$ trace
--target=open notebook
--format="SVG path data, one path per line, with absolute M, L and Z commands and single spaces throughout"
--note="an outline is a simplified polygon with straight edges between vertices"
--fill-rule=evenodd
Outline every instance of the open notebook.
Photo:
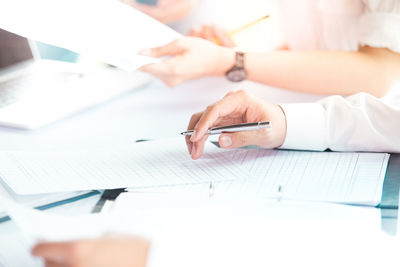
M 266 197 L 323 201 L 346 203 L 376 206 L 380 202 L 385 174 L 390 154 L 380 153 L 349 153 L 296 151 L 252 149 L 223 150 L 210 143 L 206 144 L 205 155 L 200 159 L 195 161 L 190 158 L 183 138 L 171 138 L 105 149 L 89 151 L 47 152 L 0 152 L 0 177 L 16 194 L 42 194 L 60 192 L 99 189 L 106 189 L 127 187 L 142 188 L 208 183 L 212 182 L 218 185 L 216 192 L 227 190 Z

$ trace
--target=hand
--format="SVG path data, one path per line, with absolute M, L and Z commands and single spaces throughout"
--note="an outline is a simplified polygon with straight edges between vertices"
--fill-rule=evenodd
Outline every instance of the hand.
M 221 134 L 219 138 L 219 145 L 223 148 L 235 148 L 252 145 L 256 145 L 265 148 L 273 148 L 280 147 L 284 142 L 286 135 L 286 119 L 283 110 L 277 105 L 269 104 L 260 99 L 250 95 L 245 91 L 229 92 L 223 99 L 210 106 L 204 111 L 193 115 L 188 126 L 188 130 L 195 129 L 195 134 L 186 137 L 187 146 L 192 158 L 197 160 L 203 154 L 204 146 L 207 137 L 206 133 L 209 128 L 214 127 L 232 124 L 256 122 L 263 121 L 271 121 L 272 128 L 253 131 Z
M 195 37 L 183 37 L 164 46 L 141 51 L 141 55 L 156 57 L 172 56 L 160 63 L 149 64 L 141 68 L 142 71 L 151 73 L 163 81 L 170 86 L 175 86 L 185 81 L 206 76 L 216 76 L 223 75 L 234 65 L 235 57 L 235 53 L 233 49 L 219 46 L 214 44 L 211 42 Z
M 85 240 L 73 242 L 53 243 L 42 243 L 38 244 L 33 248 L 32 253 L 34 255 L 43 258 L 47 267 L 57 267 L 55 266 L 64 267 L 99 267 L 103 266 L 124 267 L 145 267 L 149 248 L 149 242 L 144 239 L 135 237 L 127 238 L 103 238 L 92 240 Z
M 155 6 L 137 3 L 136 0 L 120 0 L 123 2 L 156 19 L 164 23 L 170 23 L 184 18 L 194 7 L 197 1 L 198 0 L 159 0 Z
M 235 47 L 235 44 L 231 37 L 230 38 L 229 32 L 215 25 L 203 25 L 203 26 L 192 28 L 189 33 L 189 36 L 202 38 L 210 41 L 222 46 L 229 47 Z

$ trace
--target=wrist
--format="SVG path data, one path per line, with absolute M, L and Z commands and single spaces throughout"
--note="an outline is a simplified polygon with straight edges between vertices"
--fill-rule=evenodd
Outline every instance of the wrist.
M 222 46 L 219 52 L 218 50 L 218 56 L 214 58 L 216 58 L 217 59 L 214 65 L 215 67 L 213 75 L 216 76 L 225 76 L 226 72 L 230 69 L 235 65 L 235 50 L 231 48 L 223 47 Z
M 279 105 L 277 105 L 278 108 L 280 112 L 277 113 L 279 113 L 279 117 L 281 132 L 279 144 L 277 147 L 279 148 L 279 147 L 283 146 L 284 143 L 286 139 L 287 131 L 287 121 L 285 112 L 283 108 Z

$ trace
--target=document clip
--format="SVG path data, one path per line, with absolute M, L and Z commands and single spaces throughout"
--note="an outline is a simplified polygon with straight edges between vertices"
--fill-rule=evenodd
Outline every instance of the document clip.
M 283 196 L 283 189 L 282 185 L 280 185 L 278 186 L 278 190 L 277 201 L 280 202 L 282 200 Z
M 103 209 L 106 202 L 114 202 L 119 195 L 124 192 L 126 192 L 126 188 L 119 188 L 117 189 L 105 190 L 102 195 L 98 202 L 96 204 L 92 211 L 92 213 L 100 213 Z
M 210 181 L 209 190 L 209 198 L 213 197 L 214 196 L 215 188 L 214 181 L 212 180 Z

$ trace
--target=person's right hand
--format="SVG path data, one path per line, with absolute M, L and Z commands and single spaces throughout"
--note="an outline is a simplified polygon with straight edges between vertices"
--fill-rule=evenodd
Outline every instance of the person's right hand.
M 160 58 L 167 56 L 171 56 L 160 63 L 155 63 L 144 66 L 139 70 L 150 73 L 163 81 L 170 86 L 175 86 L 185 81 L 206 76 L 221 76 L 233 66 L 235 61 L 235 53 L 233 49 L 219 46 L 213 43 L 203 39 L 195 37 L 183 37 L 164 46 L 151 49 L 146 49 L 141 51 L 141 55 Z
M 223 126 L 232 124 L 247 123 L 265 121 L 270 121 L 272 126 L 270 129 L 231 133 L 224 133 L 219 136 L 219 145 L 223 148 L 237 148 L 252 145 L 256 145 L 265 148 L 276 148 L 283 145 L 286 135 L 286 120 L 285 115 L 280 106 L 268 103 L 241 90 L 236 92 L 230 92 L 224 98 L 212 105 L 208 106 L 206 110 L 193 115 L 188 126 L 188 130 L 195 130 L 195 134 L 186 137 L 187 146 L 192 158 L 197 160 L 203 154 L 204 146 L 208 136 L 206 134 L 207 130 L 212 127 Z
M 188 35 L 190 36 L 202 38 L 210 41 L 222 46 L 229 47 L 235 47 L 235 44 L 230 35 L 229 32 L 215 25 L 204 25 L 199 27 L 195 27 L 191 29 Z

